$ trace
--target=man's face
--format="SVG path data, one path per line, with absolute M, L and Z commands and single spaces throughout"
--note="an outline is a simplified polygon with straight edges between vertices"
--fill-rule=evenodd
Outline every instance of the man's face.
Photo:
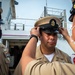
M 57 38 L 57 33 L 53 33 L 49 34 L 49 33 L 42 32 L 41 39 L 40 37 L 41 43 L 41 44 L 47 48 L 50 48 L 48 49 L 53 48 L 56 46 L 57 40 L 58 36 Z

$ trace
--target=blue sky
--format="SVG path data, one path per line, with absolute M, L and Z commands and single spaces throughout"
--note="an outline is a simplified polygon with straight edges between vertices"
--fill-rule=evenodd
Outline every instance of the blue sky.
M 19 18 L 31 18 L 35 19 L 39 18 L 42 13 L 44 10 L 44 6 L 46 6 L 46 1 L 47 1 L 47 6 L 49 7 L 61 9 L 66 9 L 67 18 L 68 18 L 70 14 L 69 11 L 71 8 L 71 0 L 20 0 L 16 0 L 20 3 L 17 5 L 16 6 L 16 17 Z

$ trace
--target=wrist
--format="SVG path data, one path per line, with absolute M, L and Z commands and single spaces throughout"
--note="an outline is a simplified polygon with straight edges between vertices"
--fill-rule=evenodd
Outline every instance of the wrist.
M 30 39 L 34 37 L 34 39 L 35 37 L 38 43 L 38 36 L 37 36 L 33 34 L 30 36 Z
M 70 37 L 69 35 L 64 35 L 64 37 L 68 42 Z

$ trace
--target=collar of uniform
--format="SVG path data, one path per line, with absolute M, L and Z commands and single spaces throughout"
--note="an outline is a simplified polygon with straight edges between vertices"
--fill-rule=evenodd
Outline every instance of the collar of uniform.
M 55 60 L 59 61 L 57 60 L 63 60 L 64 59 L 62 55 L 61 54 L 59 49 L 55 47 L 55 54 L 52 61 Z M 48 60 L 42 53 L 40 49 L 40 46 L 38 46 L 36 50 L 36 57 L 35 55 L 36 59 L 42 59 L 42 57 L 44 61 L 47 60 Z
M 43 55 L 40 49 L 40 44 L 36 49 L 36 59 L 39 58 L 43 57 Z
M 36 49 L 36 57 L 35 55 L 36 59 L 44 61 L 44 62 L 49 61 L 42 53 L 40 49 L 40 44 Z
M 55 54 L 53 60 L 56 59 L 58 61 L 59 60 L 63 60 L 64 59 L 62 55 L 61 56 L 61 51 L 57 48 L 55 46 Z

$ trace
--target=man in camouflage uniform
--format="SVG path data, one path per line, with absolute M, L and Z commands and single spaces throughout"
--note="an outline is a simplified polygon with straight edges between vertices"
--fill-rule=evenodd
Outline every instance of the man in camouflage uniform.
M 1 41 L 0 42 L 0 75 L 10 75 L 9 66 L 9 61 L 10 63 L 9 56 L 10 55 L 8 50 L 5 45 L 3 45 Z M 2 35 L 2 31 L 0 27 L 0 40 L 1 40 Z
M 0 43 L 0 75 L 9 75 L 9 54 L 7 49 L 4 45 Z

